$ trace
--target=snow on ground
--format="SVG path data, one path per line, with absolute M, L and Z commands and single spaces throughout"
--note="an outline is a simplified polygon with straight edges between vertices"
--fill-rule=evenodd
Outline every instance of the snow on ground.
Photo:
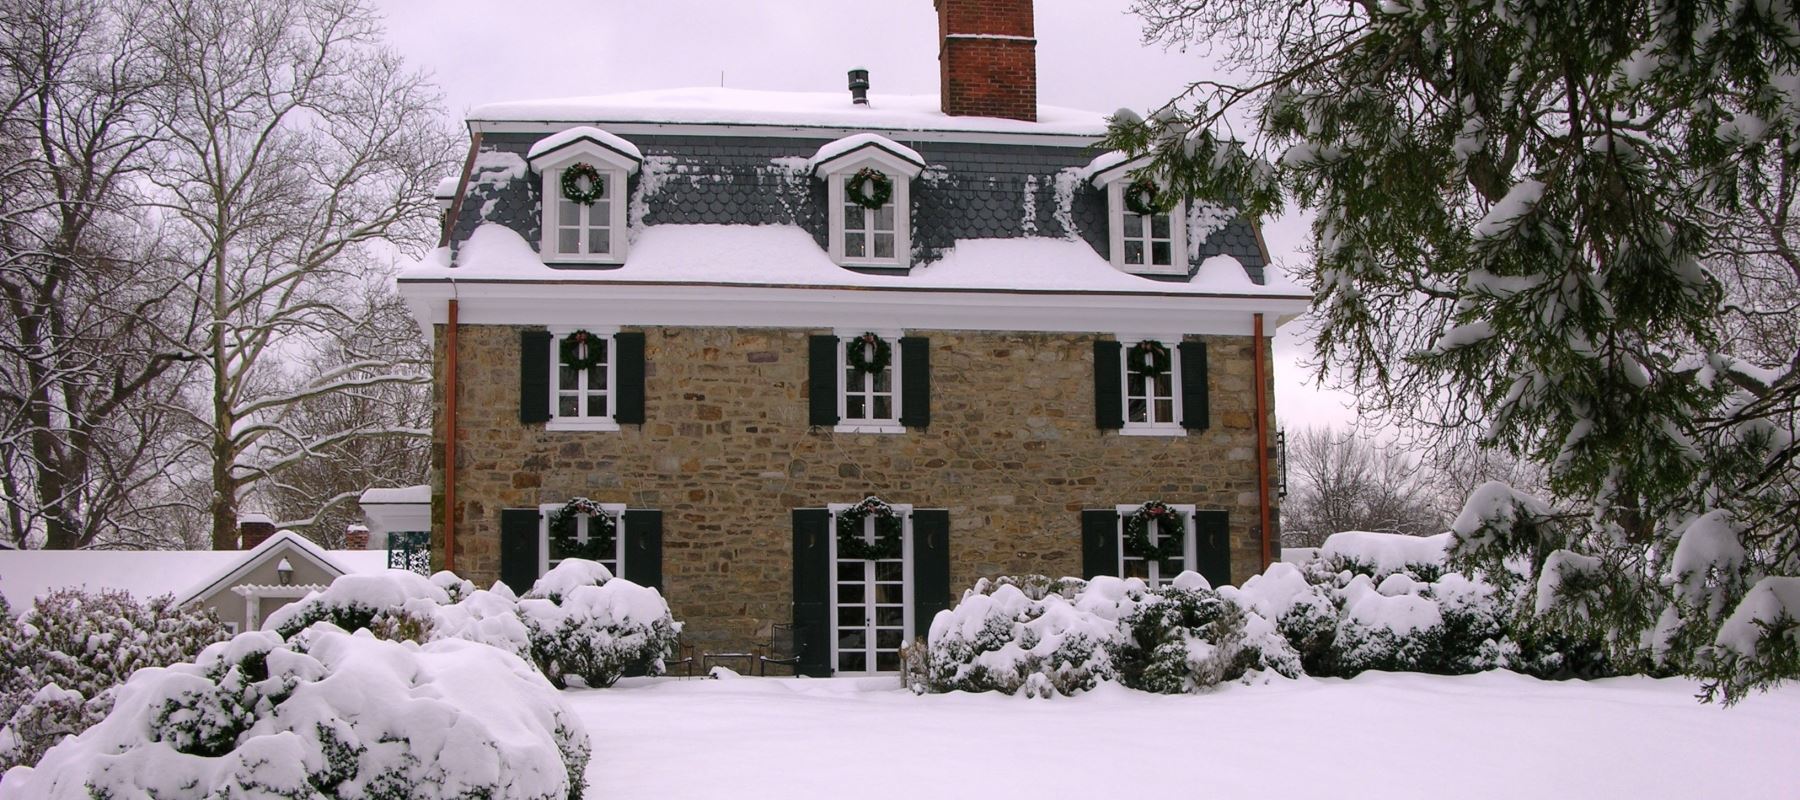
M 613 689 L 564 693 L 594 739 L 588 793 L 595 797 L 715 798 L 732 797 L 983 798 L 1103 797 L 1466 798 L 1600 797 L 1605 798 L 1800 797 L 1800 770 L 1791 759 L 1800 736 L 1800 685 L 1748 698 L 1732 709 L 1698 703 L 1692 681 L 1621 678 L 1590 682 L 1545 682 L 1505 671 L 1457 677 L 1371 672 L 1350 680 L 1301 679 L 1189 697 L 1141 694 L 1110 685 L 1074 698 L 1030 700 L 993 694 L 912 697 L 888 679 L 628 679 Z

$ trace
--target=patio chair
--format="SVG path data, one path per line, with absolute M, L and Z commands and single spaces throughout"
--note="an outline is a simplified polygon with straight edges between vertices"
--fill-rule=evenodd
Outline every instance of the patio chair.
M 780 666 L 797 667 L 806 646 L 804 629 L 788 623 L 775 623 L 771 625 L 769 642 L 761 646 L 762 651 L 758 658 L 759 675 L 766 676 L 768 665 L 773 664 Z
M 665 675 L 672 676 L 678 668 L 685 671 L 684 677 L 693 677 L 693 670 L 696 660 L 693 646 L 685 642 L 678 635 L 674 658 L 664 659 Z

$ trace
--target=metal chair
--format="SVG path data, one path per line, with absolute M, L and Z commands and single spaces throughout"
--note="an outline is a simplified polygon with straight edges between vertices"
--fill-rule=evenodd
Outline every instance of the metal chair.
M 763 651 L 758 655 L 759 676 L 767 676 L 767 666 L 771 664 L 798 668 L 806 643 L 803 629 L 788 623 L 772 623 L 770 633 L 770 641 L 759 648 Z
M 664 674 L 672 676 L 677 668 L 682 668 L 685 672 L 685 677 L 693 678 L 693 669 L 696 660 L 693 646 L 685 642 L 678 635 L 674 658 L 665 659 L 664 665 L 665 669 Z

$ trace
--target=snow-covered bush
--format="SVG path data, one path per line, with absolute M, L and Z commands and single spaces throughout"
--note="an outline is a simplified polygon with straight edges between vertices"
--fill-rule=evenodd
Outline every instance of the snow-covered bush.
M 604 565 L 591 560 L 570 558 L 562 561 L 539 578 L 525 595 L 524 599 L 546 599 L 554 603 L 561 603 L 563 598 L 578 588 L 586 586 L 599 587 L 615 578 Z
M 1728 703 L 1737 701 L 1753 689 L 1768 689 L 1768 676 L 1800 676 L 1800 577 L 1764 577 L 1754 585 L 1719 629 L 1707 668 L 1706 698 L 1718 696 Z
M 661 675 L 666 661 L 675 651 L 680 627 L 673 618 L 668 605 L 657 590 L 619 578 L 611 578 L 604 567 L 594 562 L 579 562 L 581 576 L 601 577 L 601 583 L 562 580 L 578 570 L 559 571 L 575 562 L 570 559 L 551 572 L 516 606 L 530 644 L 531 657 L 550 681 L 561 689 L 575 675 L 588 687 L 607 687 L 627 675 Z
M 421 608 L 422 601 L 414 600 L 402 609 L 410 612 L 407 616 L 418 616 L 430 611 L 429 640 L 458 639 L 479 642 L 504 649 L 528 661 L 532 660 L 529 633 L 518 612 L 516 596 L 504 584 L 496 583 L 492 590 L 473 590 L 456 603 L 434 608 Z
M 932 622 L 928 639 L 928 682 L 932 691 L 994 691 L 1040 697 L 1075 694 L 1115 675 L 1107 647 L 1120 636 L 1120 618 L 1131 611 L 1146 591 L 1142 581 L 1102 577 L 1086 583 L 1069 579 L 1055 582 L 1041 575 L 978 581 L 955 608 L 939 613 Z
M 52 748 L 35 768 L 15 768 L 0 785 L 0 800 L 181 797 L 393 800 L 454 797 L 530 800 L 579 799 L 590 746 L 578 720 L 544 679 L 526 663 L 498 649 L 462 641 L 441 641 L 421 646 L 380 640 L 365 631 L 352 635 L 323 622 L 286 641 L 272 632 L 248 632 L 206 649 L 194 663 L 141 671 L 119 690 L 113 713 L 85 732 Z
M 1424 537 L 1396 534 L 1359 531 L 1346 531 L 1331 535 L 1320 549 L 1319 562 L 1330 573 L 1345 572 L 1366 575 L 1378 582 L 1395 573 L 1402 573 L 1416 581 L 1431 582 L 1444 572 L 1446 549 L 1451 545 L 1451 535 L 1447 533 Z
M 1179 575 L 1170 587 L 1152 590 L 1123 621 L 1124 634 L 1112 643 L 1113 659 L 1120 682 L 1129 687 L 1157 693 L 1185 693 L 1199 691 L 1253 674 L 1271 671 L 1291 678 L 1301 675 L 1300 657 L 1271 622 L 1208 587 L 1200 576 L 1190 572 Z
M 311 594 L 270 614 L 263 627 L 288 639 L 315 622 L 327 621 L 344 630 L 368 629 L 381 617 L 398 614 L 408 601 L 423 600 L 436 607 L 450 603 L 450 594 L 433 580 L 410 571 L 389 569 L 378 573 L 345 575 L 337 578 L 324 591 Z M 410 633 L 417 624 L 416 619 L 413 625 L 404 625 L 402 621 L 390 621 L 388 633 L 399 627 Z M 410 639 L 414 636 L 399 636 Z

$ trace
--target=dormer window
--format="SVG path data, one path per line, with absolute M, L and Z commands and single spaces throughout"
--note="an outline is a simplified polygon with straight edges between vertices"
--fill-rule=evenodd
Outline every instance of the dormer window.
M 1110 262 L 1117 268 L 1128 273 L 1151 275 L 1186 275 L 1190 272 L 1186 248 L 1186 202 L 1152 178 L 1137 171 L 1147 163 L 1148 159 L 1126 159 L 1116 151 L 1098 158 L 1087 168 L 1093 185 L 1108 193 Z
M 926 165 L 917 152 L 877 134 L 859 134 L 827 144 L 810 160 L 815 175 L 827 181 L 829 216 L 829 248 L 832 259 L 841 266 L 904 269 L 910 267 L 910 185 Z
M 527 160 L 542 180 L 542 206 L 540 255 L 546 263 L 583 263 L 616 264 L 624 262 L 627 246 L 627 183 L 630 175 L 636 173 L 644 159 L 636 147 L 623 139 L 596 128 L 581 125 L 538 141 L 530 150 Z

